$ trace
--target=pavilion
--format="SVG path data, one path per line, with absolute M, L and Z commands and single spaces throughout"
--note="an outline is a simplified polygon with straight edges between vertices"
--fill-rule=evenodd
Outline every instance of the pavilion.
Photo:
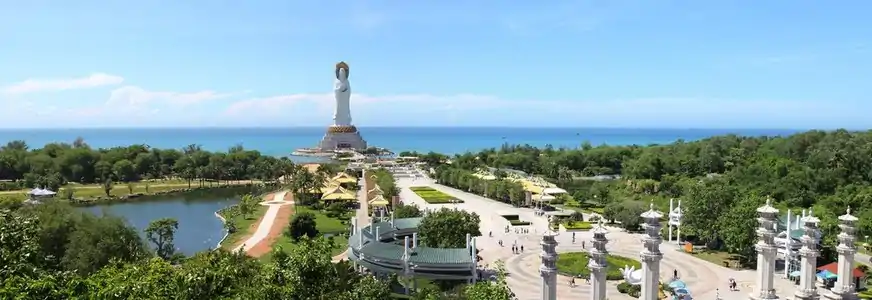
M 360 224 L 354 219 L 352 234 L 349 238 L 349 245 L 348 258 L 358 266 L 367 269 L 376 274 L 396 274 L 401 277 L 406 278 L 419 277 L 431 279 L 452 280 L 465 280 L 470 283 L 474 283 L 478 278 L 477 270 L 478 256 L 475 240 L 470 235 L 466 236 L 467 243 L 465 248 L 433 248 L 419 243 L 417 230 L 422 218 L 414 218 L 394 219 L 392 214 L 389 221 L 376 221 L 382 218 L 372 218 L 370 224 Z M 413 289 L 417 289 L 417 280 L 412 280 Z
M 344 201 L 351 202 L 356 199 L 356 195 L 353 193 L 338 185 L 335 185 L 328 187 L 327 191 L 322 194 L 321 199 L 326 202 Z
M 383 195 L 384 192 L 376 183 L 371 190 L 367 191 L 367 199 L 372 199 L 376 196 L 379 195 Z
M 27 193 L 28 197 L 27 203 L 35 204 L 40 203 L 45 199 L 54 197 L 57 193 L 53 191 L 46 189 L 39 188 L 35 188 Z
M 378 194 L 371 198 L 368 203 L 370 206 L 377 207 L 387 207 L 390 203 L 389 201 L 384 198 L 382 194 Z

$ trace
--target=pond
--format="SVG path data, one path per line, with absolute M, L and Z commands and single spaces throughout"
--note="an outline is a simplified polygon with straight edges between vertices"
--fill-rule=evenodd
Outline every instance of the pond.
M 244 187 L 228 188 L 205 190 L 175 194 L 142 197 L 129 202 L 104 204 L 79 208 L 99 215 L 108 214 L 125 218 L 129 224 L 140 230 L 145 241 L 145 235 L 143 231 L 151 221 L 162 218 L 173 218 L 179 221 L 179 227 L 176 233 L 174 242 L 177 249 L 186 255 L 191 255 L 200 251 L 213 249 L 225 234 L 222 222 L 215 216 L 215 212 L 225 207 L 238 203 L 241 196 L 252 192 L 252 188 Z M 147 240 L 146 243 L 153 247 Z

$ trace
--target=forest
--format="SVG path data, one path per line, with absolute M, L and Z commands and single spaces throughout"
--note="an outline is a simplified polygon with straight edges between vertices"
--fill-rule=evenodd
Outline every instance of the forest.
M 159 149 L 143 145 L 122 146 L 103 149 L 94 149 L 80 138 L 70 143 L 51 143 L 37 149 L 32 149 L 23 141 L 11 141 L 0 147 L 0 191 L 39 187 L 47 188 L 54 191 L 67 183 L 77 183 L 84 184 L 112 182 L 134 182 L 147 179 L 181 178 L 189 183 L 196 181 L 209 181 L 213 182 L 247 180 L 275 181 L 282 176 L 290 174 L 293 164 L 286 158 L 279 158 L 263 155 L 255 150 L 246 150 L 240 145 L 231 147 L 225 152 L 212 152 L 203 150 L 199 145 L 190 145 L 180 149 Z
M 638 216 L 653 200 L 660 211 L 667 211 L 669 198 L 682 199 L 684 214 L 682 233 L 696 243 L 735 254 L 746 263 L 754 262 L 755 220 L 756 208 L 762 206 L 769 197 L 783 215 L 789 207 L 795 211 L 810 208 L 821 221 L 823 255 L 824 259 L 834 259 L 838 216 L 844 214 L 849 207 L 859 219 L 858 228 L 861 240 L 872 232 L 872 132 L 835 131 L 810 131 L 783 137 L 750 137 L 734 135 L 717 136 L 697 141 L 682 141 L 661 145 L 595 146 L 585 142 L 576 148 L 535 147 L 528 145 L 510 145 L 451 156 L 434 153 L 400 153 L 404 156 L 417 156 L 441 172 L 468 173 L 482 167 L 509 168 L 543 176 L 567 189 L 573 195 L 564 205 L 583 207 L 600 207 L 607 219 L 619 219 L 626 227 L 638 225 Z M 509 195 L 511 191 L 507 190 L 489 192 L 500 195 Z M 452 179 L 455 186 L 467 179 Z M 506 202 L 515 202 L 507 197 Z
M 270 260 L 261 260 L 223 250 L 204 251 L 187 258 L 176 250 L 173 241 L 180 222 L 173 219 L 154 219 L 142 234 L 125 220 L 108 214 L 99 216 L 77 209 L 68 201 L 46 201 L 36 206 L 10 198 L 0 204 L 0 299 L 301 299 L 374 300 L 392 299 L 447 300 L 508 300 L 512 297 L 501 274 L 497 282 L 482 282 L 452 290 L 425 289 L 412 297 L 397 295 L 398 277 L 380 278 L 356 272 L 349 262 L 332 263 L 333 241 L 320 235 L 298 241 L 306 245 L 285 249 L 274 249 Z M 0 184 L 9 190 L 31 187 L 57 188 L 65 184 L 113 181 L 131 182 L 149 179 L 182 178 L 190 182 L 241 180 L 260 180 L 271 184 L 263 186 L 278 189 L 307 190 L 324 180 L 286 159 L 278 159 L 236 146 L 225 152 L 208 152 L 193 144 L 180 150 L 150 148 L 145 144 L 94 150 L 80 139 L 70 144 L 58 143 L 31 150 L 23 141 L 13 141 L 0 148 Z M 387 192 L 397 194 L 394 182 L 387 172 L 378 171 L 379 183 Z M 337 166 L 329 164 L 319 167 L 319 173 L 331 173 L 326 170 Z M 409 206 L 408 213 L 417 213 Z

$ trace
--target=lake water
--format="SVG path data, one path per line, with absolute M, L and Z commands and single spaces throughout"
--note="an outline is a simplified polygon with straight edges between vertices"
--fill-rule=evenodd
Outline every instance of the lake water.
M 147 228 L 151 221 L 162 218 L 175 218 L 179 223 L 179 227 L 175 235 L 175 246 L 184 254 L 191 255 L 197 252 L 214 248 L 221 239 L 225 233 L 222 222 L 215 216 L 215 212 L 225 207 L 236 204 L 242 196 L 251 192 L 251 188 L 235 187 L 234 188 L 218 189 L 182 193 L 170 195 L 148 196 L 130 202 L 106 204 L 80 208 L 99 215 L 105 213 L 125 218 L 131 225 L 139 229 L 144 238 L 143 230 Z

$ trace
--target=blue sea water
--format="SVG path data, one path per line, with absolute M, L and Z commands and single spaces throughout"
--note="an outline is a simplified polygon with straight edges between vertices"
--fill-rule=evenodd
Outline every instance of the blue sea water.
M 461 153 L 499 146 L 505 143 L 544 146 L 548 144 L 558 147 L 576 147 L 587 141 L 594 145 L 607 144 L 618 145 L 662 143 L 670 143 L 680 139 L 688 141 L 701 139 L 716 135 L 731 134 L 754 136 L 769 135 L 789 135 L 802 130 L 770 129 L 658 129 L 588 128 L 531 128 L 439 127 L 358 127 L 361 133 L 371 146 L 384 147 L 398 152 L 406 150 L 424 152 L 433 151 L 441 153 Z M 298 148 L 315 146 L 324 134 L 326 128 L 299 127 L 295 128 L 177 128 L 59 129 L 0 129 L 0 143 L 16 140 L 24 140 L 34 149 L 53 142 L 71 142 L 80 136 L 90 145 L 97 148 L 137 144 L 145 144 L 159 148 L 181 148 L 191 144 L 197 144 L 210 151 L 224 151 L 239 143 L 246 148 L 258 150 L 267 155 L 286 156 Z

